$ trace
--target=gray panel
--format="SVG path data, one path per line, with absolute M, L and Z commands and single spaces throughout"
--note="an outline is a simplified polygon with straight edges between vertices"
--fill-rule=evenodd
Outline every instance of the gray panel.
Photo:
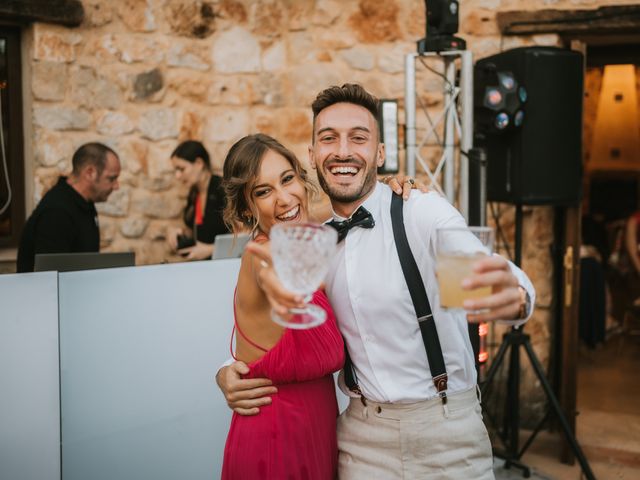
M 219 478 L 224 445 L 230 418 L 230 411 L 215 383 L 214 376 L 218 368 L 229 356 L 230 331 L 233 323 L 232 300 L 240 260 L 233 259 L 214 261 L 66 273 L 60 273 L 60 323 L 62 430 L 62 472 L 64 480 L 191 479 L 209 480 Z
M 59 442 L 60 438 L 58 354 L 57 277 L 56 272 L 0 275 L 0 480 L 59 480 L 60 466 Z

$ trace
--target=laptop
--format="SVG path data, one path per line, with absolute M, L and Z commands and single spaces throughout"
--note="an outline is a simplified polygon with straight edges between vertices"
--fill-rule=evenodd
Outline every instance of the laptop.
M 36 254 L 35 258 L 34 271 L 55 271 L 62 272 L 86 270 L 109 268 L 135 266 L 135 252 L 111 252 L 107 253 L 89 252 L 82 253 L 64 253 L 42 254 Z
M 237 236 L 233 234 L 220 234 L 215 236 L 213 259 L 237 258 L 241 257 L 245 247 L 251 237 L 249 234 L 238 234 Z

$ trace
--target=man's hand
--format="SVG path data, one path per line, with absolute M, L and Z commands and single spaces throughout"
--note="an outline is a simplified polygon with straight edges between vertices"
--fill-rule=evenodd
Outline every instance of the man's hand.
M 424 193 L 426 193 L 430 191 L 426 185 L 419 181 L 407 175 L 401 174 L 396 174 L 395 176 L 391 175 L 384 177 L 381 181 L 386 184 L 398 195 L 402 195 L 404 200 L 408 199 L 412 189 L 417 189 Z
M 249 373 L 249 367 L 243 362 L 237 361 L 232 364 L 224 367 L 219 370 L 216 376 L 216 382 L 223 393 L 228 404 L 231 409 L 240 415 L 249 416 L 258 414 L 260 410 L 259 407 L 271 404 L 271 399 L 270 395 L 277 393 L 277 388 L 273 386 L 271 380 L 265 378 L 259 379 L 244 379 L 240 376 Z
M 481 259 L 475 263 L 473 273 L 462 281 L 463 289 L 470 290 L 488 286 L 492 288 L 492 294 L 482 298 L 465 300 L 463 304 L 464 309 L 470 311 L 482 311 L 482 313 L 471 313 L 467 314 L 468 321 L 474 323 L 501 320 L 513 320 L 518 319 L 521 308 L 522 299 L 517 278 L 512 272 L 507 261 L 500 256 L 494 255 Z

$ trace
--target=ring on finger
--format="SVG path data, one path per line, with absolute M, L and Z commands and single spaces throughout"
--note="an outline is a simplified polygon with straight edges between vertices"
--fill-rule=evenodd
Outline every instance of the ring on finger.
M 404 183 L 408 183 L 412 185 L 416 184 L 415 183 L 414 179 L 413 178 L 409 178 L 407 179 L 406 179 Z
M 264 260 L 260 260 L 260 263 L 261 267 L 265 268 L 269 266 L 267 262 Z

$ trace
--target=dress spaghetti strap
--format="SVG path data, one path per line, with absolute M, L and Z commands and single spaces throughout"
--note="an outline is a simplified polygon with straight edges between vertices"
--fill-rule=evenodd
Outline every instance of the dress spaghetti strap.
M 234 292 L 233 306 L 234 310 L 234 325 L 232 331 L 230 342 L 230 351 L 233 358 L 237 360 L 235 353 L 233 349 L 233 340 L 235 331 L 237 331 L 243 339 L 247 341 L 249 344 L 265 353 L 269 351 L 268 350 L 254 342 L 242 332 L 237 322 L 236 309 L 236 304 L 237 286 Z

